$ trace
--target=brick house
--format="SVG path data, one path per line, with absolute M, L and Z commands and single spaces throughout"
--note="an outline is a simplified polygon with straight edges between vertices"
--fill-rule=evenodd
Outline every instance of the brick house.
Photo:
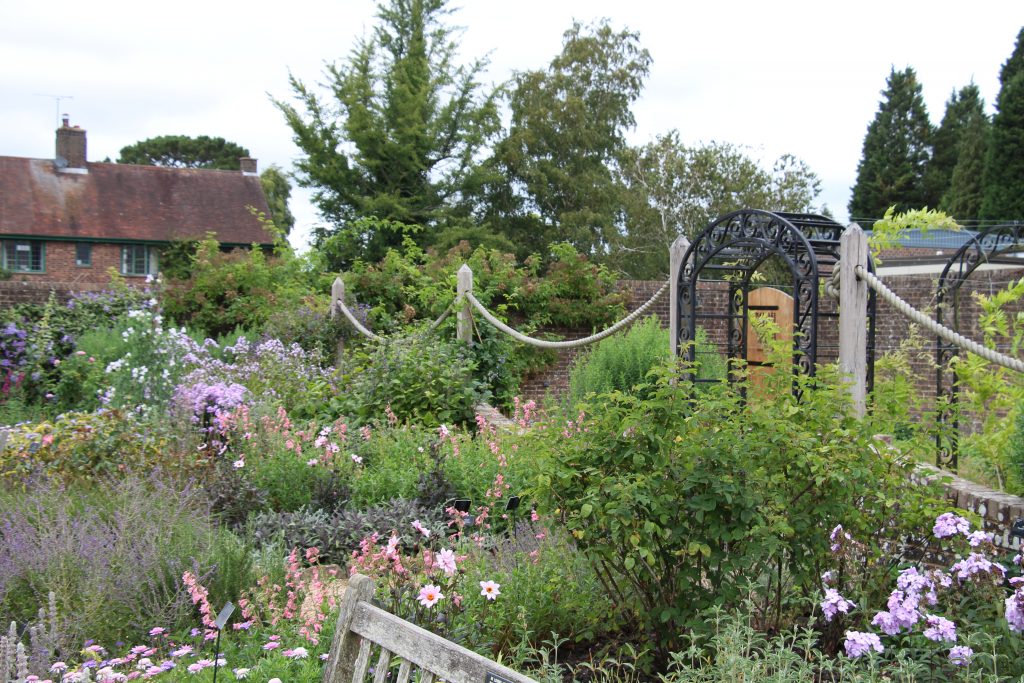
M 130 281 L 158 273 L 160 250 L 174 240 L 201 238 L 212 232 L 224 248 L 273 245 L 273 238 L 251 210 L 270 214 L 256 169 L 256 159 L 242 159 L 242 172 L 87 162 L 86 157 L 86 131 L 64 120 L 56 136 L 56 152 L 54 160 L 0 156 L 0 268 L 12 275 L 8 286 L 19 282 L 32 289 L 94 289 L 109 283 L 108 268 L 113 268 Z

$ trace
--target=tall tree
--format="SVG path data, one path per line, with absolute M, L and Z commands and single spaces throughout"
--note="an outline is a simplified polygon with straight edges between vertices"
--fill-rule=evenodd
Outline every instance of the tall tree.
M 221 137 L 172 135 L 150 138 L 122 148 L 117 163 L 184 168 L 201 168 L 227 170 L 240 170 L 240 157 L 249 157 L 249 150 L 233 142 L 228 141 Z
M 991 125 L 984 112 L 975 112 L 967 120 L 960 137 L 956 166 L 953 172 L 949 189 L 944 195 L 940 204 L 941 209 L 957 219 L 966 220 L 978 219 L 981 214 L 984 187 L 983 179 L 987 146 Z
M 432 232 L 470 214 L 471 203 L 467 195 L 477 183 L 477 156 L 500 128 L 495 92 L 485 92 L 477 80 L 487 61 L 478 59 L 467 66 L 456 66 L 457 49 L 451 29 L 442 22 L 447 15 L 446 0 L 388 0 L 378 6 L 378 24 L 370 37 L 362 40 L 344 65 L 327 67 L 328 84 L 334 100 L 323 101 L 294 76 L 289 79 L 303 113 L 286 102 L 276 101 L 305 156 L 296 163 L 298 185 L 314 189 L 314 202 L 331 227 L 317 231 L 314 242 L 329 251 L 334 269 L 355 259 L 380 260 L 388 248 L 400 246 L 407 233 L 427 243 Z
M 987 118 L 984 113 L 984 103 L 977 85 L 971 83 L 958 91 L 954 90 L 946 104 L 946 108 L 941 122 L 932 137 L 932 157 L 928 164 L 925 177 L 928 194 L 928 206 L 939 207 L 944 196 L 950 191 L 954 170 L 957 165 L 964 133 L 971 121 L 979 120 L 987 124 Z
M 295 223 L 295 219 L 288 205 L 291 192 L 291 186 L 285 173 L 277 165 L 269 165 L 260 175 L 260 180 L 271 214 L 270 218 L 276 227 L 285 237 L 289 234 Z
M 909 67 L 902 71 L 891 70 L 879 109 L 869 126 L 864 141 L 862 158 L 858 165 L 857 178 L 848 207 L 852 218 L 867 219 L 881 217 L 890 206 L 895 205 L 899 211 L 927 206 L 929 198 L 924 178 L 925 170 L 931 155 L 930 142 L 932 131 L 920 85 L 913 69 Z
M 1024 27 L 1019 32 L 1013 53 L 1002 67 L 1000 74 L 1001 87 L 996 100 L 996 113 L 993 119 L 985 165 L 985 186 L 981 214 L 983 219 L 995 221 L 1024 219 Z
M 740 147 L 726 143 L 712 143 L 693 147 L 682 145 L 678 132 L 673 130 L 642 147 L 629 149 L 623 156 L 621 176 L 629 191 L 626 222 L 627 232 L 611 259 L 617 267 L 634 277 L 658 277 L 667 273 L 667 248 L 680 234 L 692 238 L 720 215 L 742 208 L 761 208 L 770 210 L 803 212 L 814 210 L 813 203 L 820 191 L 820 181 L 805 163 L 787 154 L 775 161 L 770 171 L 763 168 Z
M 613 173 L 625 145 L 625 132 L 636 124 L 630 107 L 639 96 L 651 61 L 649 53 L 640 46 L 638 34 L 626 30 L 616 31 L 606 21 L 587 26 L 577 22 L 563 35 L 563 48 L 546 69 L 517 74 L 510 94 L 511 124 L 508 134 L 497 146 L 494 163 L 502 171 L 502 197 L 492 198 L 499 228 L 525 253 L 544 252 L 551 241 L 570 241 L 580 251 L 592 256 L 605 255 L 619 232 L 623 188 Z

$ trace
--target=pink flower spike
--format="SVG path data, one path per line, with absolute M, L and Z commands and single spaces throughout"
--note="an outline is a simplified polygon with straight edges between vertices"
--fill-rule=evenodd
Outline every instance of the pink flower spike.
M 492 601 L 500 594 L 500 584 L 496 583 L 493 581 L 480 581 L 479 584 L 481 588 L 481 595 Z
M 417 599 L 423 606 L 428 608 L 433 606 L 439 602 L 444 597 L 438 586 L 430 584 L 422 587 L 417 598 Z

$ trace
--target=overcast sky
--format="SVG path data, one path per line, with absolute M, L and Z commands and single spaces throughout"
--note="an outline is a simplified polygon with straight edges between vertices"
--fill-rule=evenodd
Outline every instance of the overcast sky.
M 987 2 L 822 2 L 699 2 L 636 0 L 461 0 L 450 22 L 464 28 L 459 40 L 462 60 L 490 55 L 489 80 L 501 83 L 516 70 L 544 68 L 560 50 L 562 33 L 577 19 L 586 22 L 607 16 L 615 27 L 636 30 L 654 59 L 642 98 L 634 107 L 638 127 L 629 136 L 638 145 L 675 127 L 689 144 L 714 140 L 743 145 L 766 165 L 785 152 L 805 160 L 824 182 L 820 201 L 844 222 L 865 131 L 874 115 L 891 66 L 916 68 L 932 122 L 938 124 L 951 91 L 973 81 L 979 86 L 990 113 L 998 90 L 998 70 L 1011 52 L 1024 19 L 1022 0 Z M 121 147 L 158 135 L 220 136 L 249 148 L 264 169 L 271 162 L 289 170 L 299 152 L 271 98 L 289 99 L 288 71 L 309 84 L 322 83 L 325 62 L 340 62 L 373 26 L 376 3 L 367 0 L 247 2 L 181 0 L 169 3 L 115 1 L 7 0 L 0 5 L 0 155 L 52 159 L 59 113 L 88 131 L 88 160 L 116 159 Z M 305 192 L 296 191 L 291 205 L 298 223 L 292 242 L 300 247 L 318 220 Z

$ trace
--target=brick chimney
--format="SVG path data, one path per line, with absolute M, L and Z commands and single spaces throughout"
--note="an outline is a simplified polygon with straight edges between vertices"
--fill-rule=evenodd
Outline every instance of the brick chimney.
M 257 159 L 249 157 L 239 157 L 241 172 L 246 175 L 258 175 L 257 168 Z
M 55 164 L 59 170 L 69 172 L 77 172 L 82 173 L 87 172 L 86 161 L 86 131 L 78 126 L 70 127 L 68 115 L 64 114 L 62 121 L 62 126 L 57 130 L 56 139 L 56 153 Z

